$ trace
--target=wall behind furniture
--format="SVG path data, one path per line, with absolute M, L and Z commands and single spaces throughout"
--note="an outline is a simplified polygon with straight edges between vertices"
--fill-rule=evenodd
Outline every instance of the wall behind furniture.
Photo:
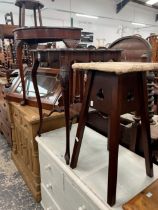
M 43 21 L 43 25 L 54 26 L 70 26 L 70 18 L 74 19 L 73 20 L 73 25 L 77 27 L 82 27 L 85 31 L 94 32 L 94 45 L 98 46 L 112 42 L 119 37 L 128 35 L 139 34 L 145 38 L 151 34 L 149 33 L 158 33 L 158 23 L 154 21 L 157 13 L 157 10 L 142 6 L 131 2 L 126 5 L 117 15 L 116 12 L 116 0 L 79 0 L 57 0 L 53 1 L 49 0 L 41 0 L 45 7 L 42 11 Z M 0 19 L 0 23 L 4 23 L 4 13 L 12 11 L 14 15 L 14 20 L 15 24 L 18 24 L 18 8 L 14 4 L 15 0 L 8 1 L 13 3 L 11 4 L 5 3 L 1 3 L 5 1 L 0 1 Z M 33 15 L 31 11 L 26 11 L 26 25 L 33 25 Z M 98 16 L 98 19 L 94 19 L 78 17 L 74 14 L 79 13 L 90 15 Z M 137 22 L 146 24 L 146 27 L 134 26 L 131 23 L 131 22 Z

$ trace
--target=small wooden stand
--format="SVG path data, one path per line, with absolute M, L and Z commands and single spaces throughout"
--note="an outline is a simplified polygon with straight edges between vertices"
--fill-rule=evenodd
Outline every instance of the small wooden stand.
M 74 69 L 88 70 L 88 79 L 83 102 L 82 107 L 80 114 L 79 123 L 78 127 L 70 166 L 74 169 L 77 165 L 78 159 L 83 136 L 85 126 L 89 107 L 90 105 L 94 107 L 101 112 L 109 115 L 110 120 L 109 127 L 109 159 L 108 180 L 108 184 L 107 203 L 111 206 L 115 205 L 116 197 L 117 176 L 118 160 L 118 153 L 120 129 L 120 115 L 124 114 L 129 112 L 136 111 L 140 114 L 141 118 L 142 130 L 142 134 L 146 167 L 146 173 L 149 177 L 153 177 L 153 168 L 151 152 L 150 126 L 149 122 L 149 118 L 147 110 L 147 103 L 148 105 L 147 95 L 146 76 L 145 71 L 150 71 L 158 69 L 158 64 L 144 63 L 138 63 L 114 62 L 100 63 L 80 63 L 72 65 Z

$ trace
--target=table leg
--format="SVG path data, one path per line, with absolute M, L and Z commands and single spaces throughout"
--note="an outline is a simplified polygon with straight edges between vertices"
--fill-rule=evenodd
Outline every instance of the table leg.
M 140 76 L 140 80 L 139 80 L 141 83 L 139 93 L 139 100 L 140 98 L 139 104 L 143 104 L 142 108 L 141 106 L 140 109 L 141 118 L 142 130 L 142 135 L 143 141 L 144 153 L 146 168 L 146 172 L 149 177 L 153 177 L 153 166 L 152 159 L 151 146 L 151 142 L 150 125 L 148 109 L 147 87 L 146 84 L 146 75 L 145 73 L 141 73 Z
M 112 113 L 111 111 L 110 118 L 109 137 L 108 141 L 109 157 L 108 177 L 107 199 L 107 203 L 111 206 L 115 205 L 116 197 L 117 177 L 118 161 L 119 140 L 120 122 L 120 110 L 121 106 L 119 90 L 121 88 L 119 88 L 117 83 L 117 79 L 116 78 L 115 84 L 116 84 L 113 90 L 112 91 L 112 102 L 111 107 Z
M 24 72 L 22 58 L 22 54 L 23 44 L 20 40 L 17 44 L 17 61 L 19 66 L 20 74 L 21 81 L 23 94 L 23 100 L 21 101 L 21 105 L 25 105 L 26 103 L 26 92 L 25 87 Z
M 33 11 L 34 13 L 34 22 L 36 28 L 37 26 L 37 18 L 36 11 L 35 7 Z
M 22 25 L 21 17 L 22 9 L 23 8 L 19 7 L 19 27 L 23 26 Z
M 89 72 L 88 77 L 87 85 L 86 88 L 83 102 L 82 107 L 79 118 L 79 122 L 77 130 L 76 138 L 75 139 L 75 143 L 74 145 L 72 157 L 70 166 L 71 168 L 75 168 L 77 165 L 80 149 L 82 141 L 84 130 L 88 113 L 89 104 L 90 100 L 90 96 L 91 90 L 92 85 L 94 76 L 94 72 Z
M 42 9 L 38 8 L 39 18 L 39 23 L 41 27 L 42 25 L 42 19 L 41 14 L 41 10 Z
M 37 72 L 39 64 L 39 61 L 37 60 L 35 60 L 32 70 L 31 74 L 32 78 L 33 85 L 35 90 L 36 100 L 37 98 L 37 104 L 39 109 L 39 113 L 40 119 L 39 128 L 37 133 L 40 137 L 41 133 L 41 132 L 43 121 L 42 105 L 39 91 L 37 81 Z
M 21 22 L 23 28 L 25 25 L 25 5 L 24 2 L 21 9 L 22 9 L 21 18 Z

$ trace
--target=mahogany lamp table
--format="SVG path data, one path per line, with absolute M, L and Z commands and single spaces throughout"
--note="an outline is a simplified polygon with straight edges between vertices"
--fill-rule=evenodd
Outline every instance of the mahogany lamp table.
M 33 10 L 34 18 L 34 22 L 36 27 L 37 25 L 37 13 L 38 11 L 39 23 L 41 27 L 42 25 L 41 9 L 45 6 L 43 4 L 38 1 L 34 0 L 16 0 L 15 5 L 19 7 L 19 27 L 24 27 L 25 25 L 25 9 Z
M 81 35 L 81 28 L 61 27 L 51 27 L 42 26 L 38 27 L 33 27 L 19 28 L 15 30 L 14 31 L 14 37 L 17 42 L 17 60 L 19 65 L 21 81 L 22 85 L 23 93 L 23 101 L 20 103 L 25 106 L 26 102 L 25 83 L 24 76 L 24 72 L 22 60 L 22 56 L 23 44 L 26 43 L 29 45 L 35 45 L 39 43 L 43 43 L 57 41 L 63 41 L 67 43 L 67 41 L 71 42 L 71 40 L 74 41 L 79 42 Z
M 120 115 L 133 111 L 138 111 L 141 117 L 142 131 L 142 135 L 144 146 L 144 152 L 146 167 L 146 174 L 151 177 L 153 176 L 153 168 L 151 152 L 150 127 L 147 105 L 148 103 L 147 95 L 146 76 L 146 71 L 152 71 L 158 70 L 158 64 L 156 63 L 112 62 L 102 63 L 77 63 L 72 66 L 73 69 L 78 69 L 83 71 L 88 70 L 88 79 L 83 102 L 80 115 L 79 117 L 79 121 L 74 147 L 70 166 L 74 169 L 77 165 L 77 163 L 85 127 L 86 119 L 88 112 L 89 104 L 93 105 L 96 109 L 104 113 L 109 115 L 110 123 L 108 140 L 109 144 L 109 163 L 108 176 L 107 203 L 111 206 L 115 204 L 116 198 L 117 173 L 118 163 L 119 139 Z

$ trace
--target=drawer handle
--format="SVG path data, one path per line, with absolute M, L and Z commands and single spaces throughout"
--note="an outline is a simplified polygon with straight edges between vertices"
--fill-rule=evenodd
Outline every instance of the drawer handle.
M 52 191 L 53 187 L 52 189 L 52 184 L 50 183 L 51 184 L 47 184 L 46 187 L 47 189 L 51 189 Z
M 49 164 L 45 166 L 45 170 L 51 170 L 51 165 Z
M 85 205 L 78 207 L 78 210 L 86 210 L 86 209 Z

